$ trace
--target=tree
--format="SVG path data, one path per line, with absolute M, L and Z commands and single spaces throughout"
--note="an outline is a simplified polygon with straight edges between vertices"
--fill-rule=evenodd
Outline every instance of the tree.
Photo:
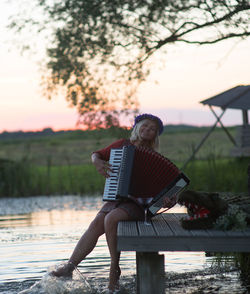
M 46 74 L 44 78 L 50 95 L 58 88 L 63 87 L 67 90 L 66 96 L 69 102 L 78 109 L 80 116 L 80 122 L 89 126 L 98 126 L 119 125 L 119 118 L 122 113 L 128 115 L 137 111 L 138 105 L 136 91 L 140 83 L 146 79 L 150 71 L 155 53 L 163 50 L 169 44 L 184 42 L 190 44 L 212 44 L 231 38 L 247 38 L 250 34 L 250 1 L 242 0 L 123 0 L 35 0 L 37 8 L 42 9 L 43 19 L 34 16 L 13 18 L 10 27 L 19 32 L 30 26 L 37 28 L 39 32 L 48 30 L 50 37 L 50 42 L 47 46 Z

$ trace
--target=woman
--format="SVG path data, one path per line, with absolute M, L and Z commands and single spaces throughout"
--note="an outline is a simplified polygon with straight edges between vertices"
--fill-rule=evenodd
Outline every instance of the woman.
M 89 227 L 78 242 L 68 262 L 64 265 L 51 273 L 53 276 L 70 276 L 76 267 L 94 248 L 100 236 L 105 233 L 110 254 L 111 260 L 109 279 L 109 287 L 110 293 L 113 293 L 119 286 L 119 279 L 121 272 L 119 266 L 120 252 L 117 252 L 117 228 L 118 222 L 126 220 L 142 220 L 144 216 L 144 209 L 133 201 L 118 201 L 106 202 L 91 223 Z M 122 139 L 115 142 L 105 148 L 92 153 L 91 159 L 97 170 L 100 174 L 107 178 L 112 170 L 112 166 L 108 162 L 111 148 L 120 148 L 124 146 L 133 144 L 138 147 L 142 146 L 150 149 L 157 150 L 159 145 L 158 137 L 163 131 L 163 123 L 158 117 L 150 114 L 143 114 L 136 117 L 130 140 Z M 166 200 L 164 206 L 169 207 L 173 206 L 173 201 Z

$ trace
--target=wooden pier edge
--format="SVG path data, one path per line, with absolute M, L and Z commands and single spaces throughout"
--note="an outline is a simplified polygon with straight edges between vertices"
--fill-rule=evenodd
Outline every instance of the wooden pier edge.
M 159 253 L 159 251 L 199 251 L 222 252 L 250 252 L 250 229 L 240 232 L 227 232 L 215 230 L 202 230 L 192 231 L 184 230 L 180 224 L 180 219 L 183 215 L 172 214 L 168 213 L 166 217 L 158 216 L 151 221 L 152 226 L 146 226 L 141 222 L 137 221 L 131 222 L 121 222 L 118 224 L 117 237 L 117 249 L 120 251 L 136 251 L 136 286 L 137 294 L 151 294 L 155 293 L 160 294 L 165 294 L 165 276 L 164 255 Z M 247 176 L 248 194 L 250 198 L 250 163 L 247 170 Z
M 145 225 L 143 221 L 124 221 L 119 223 L 117 234 L 117 249 L 120 251 L 136 251 L 136 270 L 137 294 L 150 294 L 154 293 L 161 294 L 165 293 L 164 284 L 165 269 L 164 268 L 164 255 L 159 253 L 165 251 L 175 251 L 224 252 L 250 252 L 250 229 L 243 231 L 233 231 L 205 230 L 187 230 L 183 229 L 179 219 L 187 214 L 166 213 L 152 218 L 150 226 Z

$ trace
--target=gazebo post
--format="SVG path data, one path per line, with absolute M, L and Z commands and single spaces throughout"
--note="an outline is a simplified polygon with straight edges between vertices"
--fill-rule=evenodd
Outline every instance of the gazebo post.
M 222 128 L 225 132 L 231 141 L 236 147 L 237 145 L 237 144 L 235 140 L 226 128 L 222 123 L 220 119 L 218 119 L 218 117 L 214 110 L 213 109 L 211 105 L 209 105 L 210 110 L 211 110 L 214 115 L 218 120 L 218 122 L 221 126 Z
M 193 159 L 195 155 L 201 147 L 212 132 L 215 128 L 217 124 L 220 120 L 223 115 L 224 115 L 225 111 L 225 108 L 222 113 L 221 112 L 220 116 L 216 116 L 217 118 L 215 123 L 214 124 L 206 134 L 203 138 L 199 144 L 195 149 L 192 154 L 184 164 L 182 167 L 182 169 L 186 169 L 185 168 L 189 162 Z
M 248 111 L 246 110 L 242 110 L 243 121 L 243 125 L 248 125 L 249 124 L 248 115 Z

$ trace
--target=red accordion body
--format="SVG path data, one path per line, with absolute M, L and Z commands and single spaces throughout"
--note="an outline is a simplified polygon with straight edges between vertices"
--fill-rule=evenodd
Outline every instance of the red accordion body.
M 146 198 L 155 196 L 162 191 L 165 187 L 169 185 L 178 177 L 181 172 L 170 160 L 160 154 L 156 152 L 146 148 L 139 147 L 135 149 L 132 171 L 130 181 L 130 194 L 134 197 Z

